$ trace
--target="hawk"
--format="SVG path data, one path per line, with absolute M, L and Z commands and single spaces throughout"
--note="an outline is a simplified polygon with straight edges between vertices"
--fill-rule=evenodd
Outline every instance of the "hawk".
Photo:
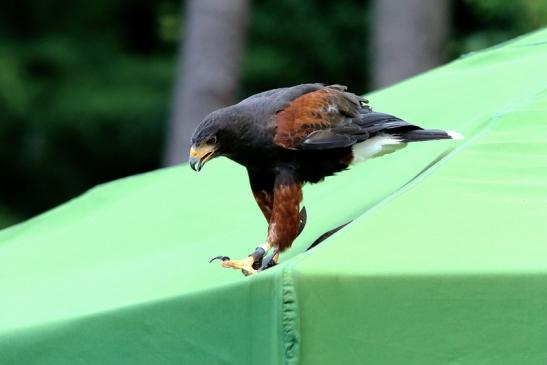
M 240 260 L 230 260 L 227 256 L 220 257 L 223 267 L 238 269 L 248 276 L 277 264 L 279 260 L 279 253 L 289 249 L 305 223 L 305 211 L 300 211 L 300 204 L 303 198 L 302 186 L 307 183 L 317 183 L 330 176 L 346 169 L 352 164 L 399 150 L 410 142 L 444 139 L 462 139 L 461 135 L 455 132 L 437 129 L 424 129 L 394 116 L 372 111 L 366 99 L 347 91 L 346 87 L 339 85 L 326 85 L 314 83 L 270 90 L 249 97 L 234 105 L 214 111 L 205 117 L 193 134 L 189 162 L 192 169 L 198 172 L 206 162 L 217 156 L 224 156 L 246 167 L 252 192 L 257 203 L 268 223 L 267 241 L 247 257 Z M 264 259 L 271 248 L 273 254 Z

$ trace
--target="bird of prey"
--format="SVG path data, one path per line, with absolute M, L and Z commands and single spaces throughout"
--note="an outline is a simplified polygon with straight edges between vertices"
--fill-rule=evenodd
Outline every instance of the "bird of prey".
M 267 240 L 247 257 L 240 260 L 231 260 L 227 257 L 220 257 L 223 267 L 242 270 L 245 276 L 277 264 L 280 253 L 290 247 L 302 228 L 305 214 L 299 210 L 302 199 L 302 186 L 307 183 L 318 183 L 325 178 L 348 168 L 351 164 L 396 151 L 410 142 L 415 142 L 442 139 L 462 139 L 457 132 L 435 129 L 424 129 L 394 116 L 372 111 L 367 100 L 348 91 L 345 86 L 312 83 L 270 90 L 249 97 L 236 104 L 215 111 L 205 117 L 193 134 L 189 162 L 192 169 L 199 171 L 206 162 L 217 156 L 224 156 L 246 167 L 253 195 L 268 224 Z M 273 253 L 266 265 L 262 261 L 273 247 Z

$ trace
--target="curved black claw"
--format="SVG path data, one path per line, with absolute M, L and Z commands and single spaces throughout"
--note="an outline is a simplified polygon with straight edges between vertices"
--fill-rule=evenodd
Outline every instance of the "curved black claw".
M 217 256 L 213 258 L 210 260 L 210 264 L 211 263 L 216 260 L 227 261 L 228 261 L 231 259 L 227 256 Z
M 307 214 L 305 206 L 304 208 L 303 206 L 299 214 L 300 216 L 299 226 L 297 236 L 304 230 L 306 224 L 307 218 Z

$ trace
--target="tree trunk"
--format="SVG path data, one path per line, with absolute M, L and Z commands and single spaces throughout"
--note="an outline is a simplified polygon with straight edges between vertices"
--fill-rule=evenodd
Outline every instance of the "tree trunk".
M 384 87 L 439 65 L 442 60 L 442 50 L 447 39 L 449 28 L 449 0 L 375 0 L 373 4 L 373 29 L 372 33 L 373 57 L 373 84 L 375 88 Z
M 172 165 L 187 161 L 191 135 L 199 122 L 210 112 L 233 102 L 236 94 L 239 77 L 240 62 L 243 50 L 244 37 L 248 7 L 248 0 L 232 0 L 228 1 L 208 0 L 187 0 L 184 40 L 180 46 L 177 69 L 177 78 L 172 103 L 171 113 L 164 158 L 164 165 Z

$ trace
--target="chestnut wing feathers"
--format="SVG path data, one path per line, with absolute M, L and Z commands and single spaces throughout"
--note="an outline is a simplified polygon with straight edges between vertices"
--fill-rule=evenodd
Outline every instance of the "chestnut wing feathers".
M 285 108 L 276 113 L 275 119 L 277 124 L 274 142 L 284 148 L 296 150 L 322 150 L 348 147 L 356 143 L 362 142 L 380 133 L 397 134 L 422 129 L 391 115 L 373 112 L 367 104 L 366 100 L 354 94 L 347 92 L 345 87 L 338 85 L 330 85 L 301 95 L 289 102 Z

